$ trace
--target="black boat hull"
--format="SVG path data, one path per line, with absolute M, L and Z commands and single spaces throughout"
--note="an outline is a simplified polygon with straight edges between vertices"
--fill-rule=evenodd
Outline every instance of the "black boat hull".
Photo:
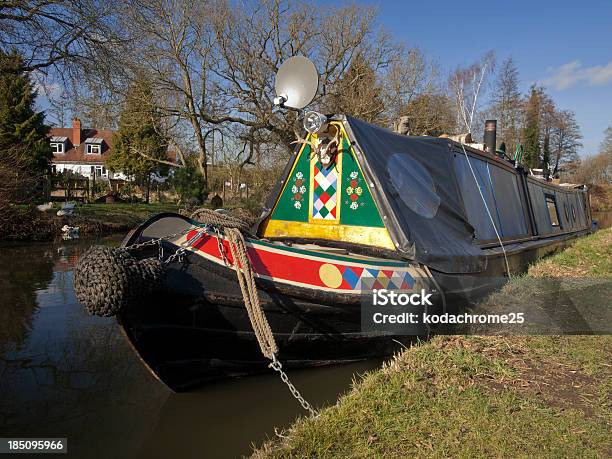
M 118 317 L 127 338 L 153 374 L 174 390 L 183 391 L 213 380 L 246 375 L 266 371 L 268 362 L 261 354 L 246 311 L 234 271 L 209 261 L 188 251 L 183 261 L 170 264 L 164 290 L 121 311 Z M 326 365 L 390 355 L 411 342 L 415 337 L 363 332 L 361 328 L 361 298 L 324 295 L 308 295 L 298 289 L 292 292 L 269 283 L 260 282 L 260 301 L 279 347 L 279 357 L 285 368 Z M 476 301 L 500 286 L 507 280 L 505 258 L 500 250 L 490 249 L 487 270 L 477 274 L 447 274 L 431 270 L 433 278 L 443 292 L 448 310 L 453 311 Z M 544 240 L 536 240 L 507 247 L 506 254 L 512 273 L 524 272 L 532 261 L 566 246 L 581 233 Z M 175 215 L 160 215 L 145 223 L 126 238 L 124 246 L 173 232 L 177 228 L 157 228 L 153 234 L 145 230 L 153 223 L 164 219 L 182 226 L 189 220 Z M 157 247 L 138 252 L 141 257 L 157 255 Z M 172 253 L 178 247 L 165 243 L 165 253 Z

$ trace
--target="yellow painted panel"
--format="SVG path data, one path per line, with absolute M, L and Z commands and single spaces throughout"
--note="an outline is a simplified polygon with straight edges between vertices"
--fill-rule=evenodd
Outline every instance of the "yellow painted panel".
M 261 235 L 264 237 L 288 237 L 307 238 L 324 239 L 355 243 L 380 247 L 395 250 L 395 247 L 386 228 L 382 228 L 340 225 L 321 225 L 318 223 L 306 223 L 278 220 L 268 220 L 265 224 Z

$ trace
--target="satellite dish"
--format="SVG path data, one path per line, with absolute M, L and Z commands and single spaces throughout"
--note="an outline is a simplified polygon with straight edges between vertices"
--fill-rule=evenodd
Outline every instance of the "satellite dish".
M 275 81 L 275 89 L 277 96 L 274 101 L 275 104 L 291 108 L 302 109 L 311 103 L 318 89 L 318 73 L 312 61 L 304 56 L 294 56 L 285 61 L 278 70 Z

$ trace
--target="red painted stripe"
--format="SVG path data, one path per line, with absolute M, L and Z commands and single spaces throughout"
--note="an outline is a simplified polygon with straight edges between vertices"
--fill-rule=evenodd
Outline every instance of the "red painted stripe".
M 258 274 L 277 279 L 299 282 L 319 287 L 327 287 L 322 282 L 319 275 L 319 267 L 330 262 L 324 262 L 301 258 L 298 254 L 281 254 L 264 250 L 259 250 L 253 247 L 248 247 L 247 252 L 254 271 Z M 205 234 L 192 243 L 192 247 L 214 257 L 221 262 L 222 258 L 219 253 L 216 237 Z M 228 241 L 222 240 L 226 258 L 232 265 L 233 263 Z M 339 288 L 341 290 L 353 290 L 347 283 L 343 282 Z M 187 233 L 187 239 L 193 238 L 198 233 L 194 230 Z M 342 273 L 342 266 L 334 263 L 329 263 L 336 265 Z

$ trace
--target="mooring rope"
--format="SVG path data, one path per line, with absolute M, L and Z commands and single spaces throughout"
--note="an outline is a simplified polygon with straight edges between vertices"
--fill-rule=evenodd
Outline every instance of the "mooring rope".
M 248 257 L 246 243 L 243 233 L 248 232 L 249 226 L 247 222 L 234 216 L 213 211 L 209 209 L 199 209 L 191 214 L 191 218 L 205 224 L 210 225 L 222 230 L 228 243 L 233 262 L 233 267 L 236 272 L 238 281 L 248 315 L 262 354 L 272 362 L 268 366 L 280 374 L 281 379 L 288 387 L 292 394 L 296 398 L 303 408 L 309 412 L 312 417 L 318 415 L 309 402 L 305 400 L 289 379 L 277 357 L 278 348 L 273 334 L 260 302 L 251 262 Z M 223 244 L 219 241 L 219 250 L 223 251 Z M 225 254 L 221 252 L 221 258 L 226 261 Z M 216 238 L 220 238 L 219 233 Z
M 252 327 L 263 355 L 273 361 L 273 356 L 278 352 L 278 348 L 266 317 L 260 303 L 251 263 L 248 257 L 246 244 L 243 233 L 249 230 L 249 225 L 242 219 L 226 214 L 203 208 L 197 210 L 191 214 L 191 218 L 201 223 L 212 225 L 223 230 L 228 243 L 233 262 L 233 267 L 236 272 L 238 281 Z M 219 245 L 221 251 L 223 246 Z M 221 254 L 223 259 L 226 258 Z
M 248 258 L 246 245 L 243 234 L 236 228 L 225 228 L 225 234 L 228 240 L 231 253 L 247 312 L 263 355 L 269 359 L 273 360 L 273 356 L 278 352 L 278 348 L 266 317 L 260 304 L 256 285 L 252 268 Z
M 503 253 L 508 276 L 511 277 L 511 274 L 508 260 L 505 248 L 487 203 L 483 193 L 479 184 L 475 173 L 463 144 L 463 142 L 461 142 L 462 149 L 473 177 L 486 210 L 495 232 Z

